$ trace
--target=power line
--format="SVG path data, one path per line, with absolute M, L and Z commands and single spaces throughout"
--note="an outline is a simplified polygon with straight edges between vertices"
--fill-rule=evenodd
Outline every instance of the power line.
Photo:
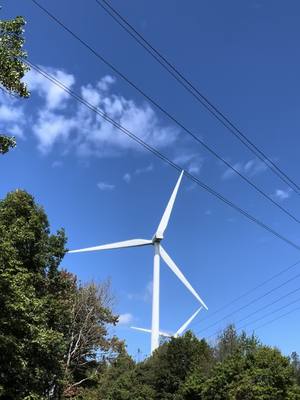
M 282 275 L 296 266 L 300 264 L 300 260 L 290 265 L 262 282 L 254 287 L 250 289 L 241 295 L 235 298 L 219 308 L 202 319 L 202 323 L 203 322 L 210 318 L 219 313 L 233 304 L 252 293 L 258 289 L 262 287 L 268 283 Z
M 300 301 L 300 298 L 299 298 L 295 300 L 270 312 L 257 319 L 246 324 L 241 327 L 240 327 L 236 329 L 241 330 L 245 328 L 250 325 L 255 324 L 255 323 L 264 319 L 269 316 L 274 314 L 275 313 L 284 309 Z
M 93 54 L 104 63 L 124 80 L 157 108 L 178 126 L 202 146 L 211 154 L 226 165 L 230 169 L 234 172 L 255 190 L 266 199 L 296 222 L 300 224 L 300 220 L 289 211 L 278 203 L 270 196 L 267 194 L 248 178 L 210 147 L 190 130 L 185 126 L 153 99 L 148 95 L 112 64 L 108 61 L 86 42 L 82 39 L 55 16 L 35 0 L 30 0 L 60 26 L 70 34 Z
M 225 127 L 229 131 L 240 141 L 266 165 L 284 182 L 294 191 L 299 194 L 300 186 L 292 179 L 280 168 L 256 145 L 251 140 L 217 107 L 192 84 L 173 64 L 135 29 L 124 17 L 105 0 L 102 0 L 102 4 L 99 0 L 95 0 L 98 5 L 103 9 L 128 33 L 165 69 L 191 94 L 195 97 L 197 101 Z
M 282 318 L 295 312 L 300 310 L 300 307 L 298 307 L 288 312 L 273 319 L 259 326 L 254 329 L 255 330 L 261 329 L 261 328 L 266 326 Z
M 105 120 L 152 153 L 166 163 L 179 171 L 183 169 L 180 165 L 172 161 L 159 151 L 138 137 L 129 130 L 110 117 L 98 108 L 94 106 L 64 84 L 60 81 L 33 63 L 28 60 L 22 59 L 25 63 L 42 75 L 54 84 L 58 86 L 79 102 L 84 105 L 92 111 L 101 116 Z M 203 182 L 198 178 L 185 170 L 185 175 L 191 180 L 208 192 L 229 206 L 243 215 L 252 222 L 263 228 L 294 248 L 300 251 L 300 246 L 276 231 L 272 228 L 253 216 L 249 213 L 235 204 L 215 190 Z
M 237 323 L 237 324 L 264 310 L 265 309 L 270 307 L 284 299 L 300 291 L 300 288 L 297 288 L 291 291 L 271 302 L 263 306 L 251 313 L 242 318 L 235 322 Z
M 260 300 L 291 282 L 300 277 L 300 272 L 293 277 L 285 281 L 279 285 L 273 288 L 259 296 L 255 298 L 246 304 L 231 312 L 224 317 L 216 321 L 210 325 L 201 330 L 196 332 L 198 334 L 204 332 L 209 329 L 215 326 L 221 322 L 227 319 L 233 315 L 241 311 Z

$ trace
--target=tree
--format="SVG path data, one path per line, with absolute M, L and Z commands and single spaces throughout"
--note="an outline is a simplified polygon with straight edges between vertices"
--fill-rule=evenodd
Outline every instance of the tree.
M 295 376 L 298 384 L 300 385 L 300 359 L 299 355 L 295 352 L 293 352 L 290 357 L 290 359 L 291 365 L 294 371 Z
M 212 350 L 205 340 L 199 340 L 189 331 L 179 338 L 174 338 L 160 346 L 151 357 L 139 366 L 141 377 L 146 384 L 153 387 L 156 393 L 156 399 L 169 399 L 173 397 L 194 369 L 197 368 L 202 371 L 203 375 L 206 375 L 210 368 L 212 362 L 213 354 Z
M 27 53 L 23 50 L 24 40 L 24 31 L 25 21 L 23 17 L 19 16 L 12 20 L 6 21 L 0 20 L 0 88 L 1 86 L 10 93 L 15 94 L 26 99 L 30 94 L 25 84 L 22 80 L 25 74 L 29 69 L 27 65 L 23 60 L 27 57 Z M 16 145 L 15 138 L 3 135 L 0 135 L 0 154 L 4 154 Z
M 118 352 L 123 344 L 115 337 L 109 337 L 108 332 L 108 326 L 117 324 L 118 318 L 111 312 L 112 299 L 109 282 L 105 282 L 101 284 L 92 283 L 79 286 L 74 294 L 73 298 L 71 323 L 67 335 L 68 346 L 65 358 L 65 388 L 64 392 L 67 397 L 78 393 L 80 388 L 87 382 L 90 386 L 90 381 L 97 378 L 97 373 L 103 364 L 103 360 L 109 358 L 111 352 Z
M 43 209 L 35 203 L 33 197 L 24 191 L 18 190 L 8 194 L 6 198 L 0 202 L 0 397 L 9 400 L 24 399 L 27 395 L 40 400 L 50 393 L 58 393 L 59 384 L 63 376 L 63 356 L 66 351 L 64 334 L 67 326 L 70 322 L 70 303 L 68 294 L 73 290 L 74 283 L 68 274 L 58 269 L 60 263 L 65 253 L 65 244 L 66 240 L 63 230 L 58 231 L 56 235 L 51 235 L 47 218 Z
M 154 400 L 155 391 L 148 385 L 143 383 L 135 363 L 131 357 L 127 354 L 124 345 L 117 357 L 113 359 L 108 363 L 104 364 L 102 369 L 98 375 L 98 382 L 97 387 L 92 390 L 88 390 L 82 393 L 82 400 Z
M 211 372 L 211 376 L 199 386 L 198 396 L 203 400 L 225 400 L 229 399 L 242 400 L 271 400 L 300 399 L 299 387 L 296 386 L 296 381 L 288 358 L 281 355 L 278 350 L 262 345 L 253 337 L 248 338 L 244 335 L 236 335 L 237 346 L 222 362 L 218 362 Z

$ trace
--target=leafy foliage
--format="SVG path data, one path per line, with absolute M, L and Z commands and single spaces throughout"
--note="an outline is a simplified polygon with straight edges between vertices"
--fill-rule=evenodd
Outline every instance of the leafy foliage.
M 4 154 L 8 152 L 10 148 L 14 148 L 16 145 L 16 141 L 14 137 L 4 136 L 6 135 L 0 135 L 0 154 Z
M 108 284 L 78 286 L 75 276 L 58 268 L 65 253 L 66 238 L 63 230 L 59 230 L 55 235 L 51 234 L 47 217 L 43 209 L 35 203 L 33 197 L 24 191 L 18 190 L 8 194 L 4 200 L 0 201 L 0 398 L 7 400 L 62 398 L 63 392 L 72 387 L 78 387 L 90 378 L 91 374 L 98 370 L 98 360 L 97 355 L 102 354 L 103 358 L 106 353 L 112 350 L 117 352 L 121 342 L 108 336 L 107 325 L 117 323 L 117 317 L 113 315 L 109 307 L 109 288 Z
M 25 83 L 21 80 L 29 69 L 27 65 L 22 61 L 27 57 L 27 53 L 23 50 L 24 40 L 24 31 L 25 21 L 23 17 L 18 16 L 15 19 L 7 21 L 0 20 L 0 85 L 10 93 L 12 93 L 24 98 L 28 98 L 30 94 Z M 10 148 L 13 148 L 17 145 L 14 137 L 4 135 L 0 135 L 0 154 L 4 154 L 8 152 Z
M 287 357 L 282 356 L 278 350 L 264 346 L 253 336 L 247 337 L 244 332 L 239 336 L 233 326 L 229 326 L 220 336 L 214 347 L 209 346 L 205 340 L 199 340 L 190 332 L 179 338 L 174 338 L 164 344 L 149 358 L 142 362 L 137 364 L 124 352 L 116 359 L 99 372 L 99 378 L 96 387 L 91 391 L 84 392 L 84 396 L 79 399 L 94 400 L 141 400 L 145 399 L 154 400 L 275 400 L 300 400 L 300 390 L 295 373 L 294 368 L 298 358 L 294 355 L 291 362 Z
M 24 40 L 23 36 L 24 32 L 25 21 L 23 17 L 19 16 L 14 19 L 7 21 L 0 20 L 0 83 L 10 92 L 17 94 L 21 97 L 29 97 L 29 92 L 25 84 L 22 80 L 29 67 L 21 60 L 27 57 L 27 53 L 23 50 Z
M 108 358 L 111 352 L 118 352 L 122 347 L 122 343 L 115 337 L 109 337 L 107 326 L 116 324 L 118 319 L 111 311 L 111 307 L 112 299 L 110 293 L 110 285 L 108 281 L 101 284 L 91 283 L 83 286 L 79 286 L 74 294 L 71 315 L 71 323 L 66 336 L 68 343 L 68 347 L 65 359 L 65 395 L 74 395 L 78 393 L 80 387 L 87 383 L 90 385 L 103 363 L 102 360 Z
M 43 209 L 35 205 L 33 198 L 24 191 L 18 190 L 5 198 L 0 204 L 0 370 L 2 393 L 8 399 L 17 399 L 30 394 L 44 394 L 48 389 L 52 389 L 59 380 L 62 372 L 61 363 L 64 347 L 63 333 L 60 328 L 67 315 L 63 297 L 59 300 L 58 296 L 68 288 L 68 284 L 62 272 L 57 269 L 64 254 L 65 235 L 62 230 L 55 235 L 50 235 L 48 221 Z

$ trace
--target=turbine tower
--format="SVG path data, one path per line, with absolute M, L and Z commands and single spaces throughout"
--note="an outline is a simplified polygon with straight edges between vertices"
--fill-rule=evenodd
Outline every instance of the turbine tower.
M 151 240 L 141 239 L 135 239 L 118 242 L 70 251 L 67 253 L 75 253 L 114 249 L 152 245 L 154 249 L 153 280 L 152 309 L 152 325 L 151 330 L 147 329 L 133 327 L 136 329 L 151 333 L 151 354 L 159 347 L 159 335 L 170 337 L 171 336 L 176 337 L 182 333 L 196 316 L 202 308 L 208 309 L 206 305 L 175 263 L 171 258 L 163 247 L 161 243 L 164 238 L 164 233 L 167 227 L 178 191 L 184 172 L 182 171 L 173 191 L 156 232 Z M 159 305 L 160 283 L 160 258 L 164 259 L 163 260 L 172 271 L 200 303 L 201 307 L 184 323 L 174 335 L 162 332 L 159 329 Z

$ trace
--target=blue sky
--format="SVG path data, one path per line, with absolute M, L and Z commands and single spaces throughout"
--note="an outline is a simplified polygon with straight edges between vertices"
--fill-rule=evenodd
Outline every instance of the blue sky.
M 28 100 L 19 101 L 0 95 L 0 130 L 16 134 L 19 146 L 0 160 L 0 167 L 5 173 L 0 185 L 1 198 L 10 190 L 26 188 L 46 209 L 53 231 L 62 226 L 66 228 L 69 248 L 78 248 L 138 237 L 152 238 L 179 174 L 142 149 L 31 70 L 26 79 L 33 96 Z M 262 1 L 239 1 L 181 2 L 168 0 L 158 3 L 139 1 L 124 2 L 115 0 L 112 4 L 155 46 L 175 64 L 195 85 L 240 126 L 255 143 L 298 183 L 300 137 L 299 100 L 299 2 Z M 182 183 L 164 242 L 166 248 L 208 305 L 209 311 L 198 316 L 192 324 L 193 330 L 211 340 L 217 331 L 300 286 L 299 277 L 252 305 L 219 322 L 226 315 L 299 273 L 296 267 L 218 314 L 210 316 L 218 308 L 300 259 L 299 252 L 254 224 L 185 178 Z M 26 19 L 26 46 L 30 60 L 41 66 L 115 119 L 209 185 L 296 243 L 300 244 L 298 225 L 260 196 L 238 177 L 234 176 L 222 165 L 77 42 L 48 18 L 30 1 L 3 0 L 2 18 L 24 15 Z M 40 0 L 46 7 L 190 129 L 283 206 L 299 217 L 299 198 L 233 137 L 213 119 L 144 51 L 92 0 L 77 2 Z M 114 331 L 127 341 L 130 353 L 136 355 L 139 348 L 144 355 L 149 353 L 150 337 L 128 329 L 131 324 L 150 328 L 151 309 L 152 249 L 140 248 L 99 253 L 66 255 L 62 266 L 77 274 L 82 281 L 111 279 L 116 312 L 122 315 L 122 323 Z M 196 302 L 163 264 L 161 272 L 161 329 L 174 332 L 197 308 Z M 299 311 L 256 331 L 264 342 L 277 346 L 287 353 L 298 349 Z M 298 298 L 296 294 L 257 314 L 249 322 Z M 269 317 L 246 328 L 248 332 L 274 317 Z M 205 331 L 200 331 L 215 322 L 215 326 Z M 297 304 L 274 315 L 296 308 Z

